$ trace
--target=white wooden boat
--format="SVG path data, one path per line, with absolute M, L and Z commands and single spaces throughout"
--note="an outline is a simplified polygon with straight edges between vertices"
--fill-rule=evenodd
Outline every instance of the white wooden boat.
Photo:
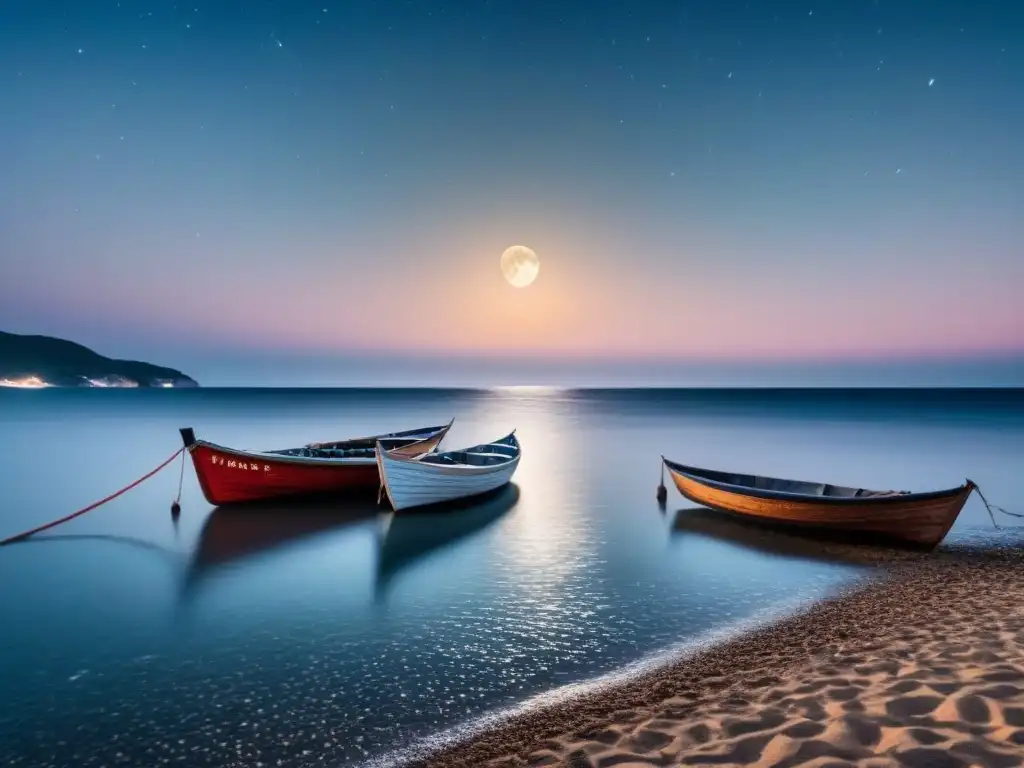
M 382 487 L 394 511 L 455 500 L 490 492 L 509 483 L 518 465 L 521 455 L 521 448 L 514 431 L 501 439 L 485 444 L 457 450 L 423 454 L 416 456 L 402 455 L 399 451 L 382 449 L 378 444 L 377 459 Z

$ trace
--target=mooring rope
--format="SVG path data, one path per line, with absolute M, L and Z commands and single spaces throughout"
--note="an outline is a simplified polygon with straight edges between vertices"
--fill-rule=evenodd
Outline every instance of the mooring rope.
M 979 486 L 971 481 L 974 488 L 985 505 L 995 528 L 999 529 L 1000 527 L 996 521 L 993 511 L 993 509 L 1011 517 L 1024 518 L 1024 514 L 1011 512 L 1000 506 L 996 505 L 990 504 L 981 490 Z
M 177 516 L 180 512 L 180 503 L 183 485 L 183 481 L 185 466 L 185 448 L 180 451 L 181 455 L 181 461 L 179 477 L 179 484 L 177 494 L 175 499 L 171 505 L 171 509 L 172 515 Z
M 0 547 L 27 539 L 35 534 L 67 522 L 99 507 L 115 499 L 153 476 L 170 464 L 179 454 L 183 454 L 186 450 L 183 446 L 154 469 L 144 475 L 128 485 L 102 499 L 59 519 L 13 536 L 0 540 Z M 181 488 L 183 480 L 184 466 L 184 458 L 182 464 L 181 478 L 179 482 L 178 499 L 180 503 Z

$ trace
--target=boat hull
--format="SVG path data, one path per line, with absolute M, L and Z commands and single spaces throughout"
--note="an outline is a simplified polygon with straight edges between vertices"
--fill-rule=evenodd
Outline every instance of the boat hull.
M 190 452 L 200 486 L 207 501 L 216 506 L 291 496 L 337 493 L 376 488 L 380 480 L 374 460 L 314 464 L 294 462 L 257 455 L 240 455 L 222 448 L 199 443 Z
M 380 477 L 392 507 L 396 511 L 448 502 L 485 494 L 506 485 L 510 482 L 519 462 L 519 457 L 496 467 L 454 467 L 410 461 L 396 460 L 384 452 L 378 452 L 377 460 L 380 467 Z
M 379 487 L 380 479 L 375 456 L 326 459 L 237 450 L 186 437 L 186 446 L 192 459 L 198 482 L 205 498 L 211 504 L 219 506 L 291 497 L 342 494 L 374 490 Z M 446 428 L 426 439 L 414 441 L 417 453 L 434 451 L 447 432 Z
M 716 487 L 675 469 L 666 462 L 671 477 L 680 494 L 694 502 L 713 509 L 768 523 L 841 534 L 855 534 L 860 537 L 930 549 L 938 545 L 949 531 L 974 488 L 970 482 L 960 487 L 943 492 L 848 499 L 832 498 L 820 501 L 796 496 L 786 498 L 758 495 Z

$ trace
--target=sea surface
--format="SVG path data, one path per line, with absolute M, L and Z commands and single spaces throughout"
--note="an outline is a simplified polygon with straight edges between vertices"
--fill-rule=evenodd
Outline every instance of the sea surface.
M 0 538 L 62 516 L 109 494 L 151 470 L 180 447 L 178 427 L 193 426 L 199 437 L 231 446 L 266 449 L 455 421 L 445 446 L 473 445 L 516 430 L 525 451 L 512 487 L 485 502 L 439 513 L 390 515 L 375 505 L 375 494 L 318 504 L 283 503 L 273 508 L 213 509 L 202 497 L 190 462 L 184 466 L 180 519 L 173 520 L 169 508 L 179 489 L 180 460 L 118 499 L 28 542 L 0 548 L 0 764 L 31 766 L 354 766 L 572 683 L 588 681 L 757 616 L 780 614 L 865 575 L 862 563 L 830 560 L 816 547 L 781 546 L 771 534 L 697 511 L 671 488 L 665 512 L 655 502 L 661 455 L 696 465 L 859 486 L 919 490 L 956 486 L 970 476 L 993 502 L 1024 513 L 1024 390 L 688 390 L 575 390 L 511 388 L 491 390 L 0 390 Z M 984 507 L 974 495 L 950 534 L 950 541 L 993 528 Z

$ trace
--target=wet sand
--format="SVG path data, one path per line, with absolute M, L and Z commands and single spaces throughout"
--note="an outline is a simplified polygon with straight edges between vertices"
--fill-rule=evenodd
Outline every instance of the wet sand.
M 824 766 L 1020 766 L 1024 759 L 1024 538 L 1015 532 L 1002 547 L 951 547 L 926 555 L 894 553 L 878 557 L 877 578 L 789 618 L 607 690 L 518 715 L 469 742 L 451 744 L 408 765 L 438 767 L 566 766 L 570 768 L 636 768 L 653 765 Z

